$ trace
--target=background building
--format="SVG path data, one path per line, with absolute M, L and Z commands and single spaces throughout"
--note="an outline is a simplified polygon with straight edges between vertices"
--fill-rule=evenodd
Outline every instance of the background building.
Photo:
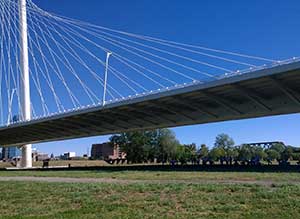
M 101 160 L 108 159 L 117 159 L 119 158 L 124 159 L 126 156 L 126 154 L 121 151 L 119 145 L 115 144 L 115 146 L 108 142 L 100 144 L 94 144 L 92 145 L 91 154 L 91 159 L 103 159 Z
M 45 153 L 41 153 L 36 150 L 34 150 L 32 154 L 32 157 L 34 162 L 47 160 L 49 159 L 49 155 Z
M 62 155 L 62 159 L 69 160 L 76 157 L 76 153 L 74 152 L 66 152 Z
M 1 155 L 2 160 L 11 160 L 13 158 L 20 157 L 21 155 L 21 150 L 17 147 L 4 147 L 6 148 L 2 148 L 2 157 Z M 10 120 L 12 122 L 10 123 L 15 123 L 19 121 L 19 117 L 20 116 L 16 115 Z
M 2 159 L 5 160 L 9 160 L 16 157 L 20 157 L 21 155 L 21 150 L 19 148 L 15 147 L 4 147 L 6 148 L 2 148 Z

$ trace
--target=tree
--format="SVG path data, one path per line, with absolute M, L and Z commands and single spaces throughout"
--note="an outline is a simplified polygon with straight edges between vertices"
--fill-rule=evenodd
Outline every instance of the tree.
M 184 145 L 177 145 L 176 150 L 176 154 L 174 158 L 174 159 L 179 161 L 182 164 L 186 164 L 188 159 L 188 155 L 187 153 Z
M 232 158 L 236 161 L 238 160 L 239 154 L 239 148 L 238 147 L 234 147 L 231 153 Z
M 277 143 L 273 145 L 268 149 L 267 150 L 267 154 L 270 149 L 274 156 L 275 154 L 274 150 L 275 151 L 278 153 L 276 153 L 276 157 L 275 159 L 279 161 L 287 161 L 291 156 L 293 152 L 293 149 L 291 147 L 287 147 L 282 143 Z
M 273 145 L 268 149 L 276 150 L 274 151 L 276 151 L 280 154 L 284 152 L 285 148 L 285 145 L 281 143 L 277 143 Z
M 153 131 L 146 131 L 142 134 L 144 134 L 148 140 L 147 144 L 144 145 L 144 156 L 146 160 L 153 162 L 155 159 L 155 158 L 159 157 L 159 148 L 158 146 L 159 142 L 158 138 L 159 132 L 159 130 L 155 130 Z
M 204 144 L 203 143 L 200 147 L 200 150 L 198 152 L 198 157 L 201 159 L 208 157 L 209 153 L 209 148 Z
M 253 158 L 257 158 L 261 160 L 265 159 L 267 156 L 267 155 L 263 148 L 259 146 L 255 146 L 255 148 L 254 146 L 252 150 L 253 150 L 252 154 L 253 152 Z
M 238 150 L 238 160 L 243 161 L 248 161 L 252 158 L 253 154 L 252 153 L 251 146 L 246 144 L 244 144 L 240 146 Z
M 169 160 L 176 155 L 176 150 L 178 144 L 179 146 L 179 142 L 176 138 L 175 134 L 171 130 L 167 129 L 157 129 L 159 130 L 147 131 L 138 131 L 123 133 L 116 135 L 111 136 L 110 141 L 113 144 L 118 144 L 123 151 L 127 154 L 127 161 L 134 163 L 138 163 L 151 160 L 154 160 L 154 158 L 158 158 L 161 161 L 165 162 Z
M 135 163 L 139 163 L 144 161 L 146 156 L 145 155 L 145 150 L 147 143 L 149 146 L 150 142 L 149 143 L 150 139 L 146 136 L 144 132 L 140 131 L 135 131 L 137 132 L 131 132 L 123 133 L 119 135 L 115 135 L 110 138 L 111 143 L 116 144 L 118 144 L 120 147 L 127 155 L 126 157 L 129 162 Z
M 225 152 L 225 156 L 232 156 L 232 152 L 234 147 L 234 143 L 235 144 L 233 139 L 226 134 L 221 134 L 217 136 L 215 142 L 214 147 L 218 148 L 222 148 Z
M 292 157 L 294 150 L 292 146 L 286 146 L 284 150 L 281 154 L 281 160 L 286 161 L 287 161 Z
M 158 142 L 157 140 L 158 146 L 159 158 L 163 161 L 168 161 L 174 157 L 176 153 L 177 146 L 181 144 L 179 142 L 176 138 L 176 136 L 174 132 L 168 129 L 161 129 L 159 130 L 158 131 Z
M 193 144 L 187 144 L 183 145 L 185 157 L 186 158 L 186 162 L 191 161 L 193 164 L 196 163 L 197 159 L 197 147 L 195 143 L 191 143 Z
M 295 161 L 298 161 L 299 163 L 300 159 L 300 153 L 295 153 L 295 151 L 292 155 L 292 159 Z
M 225 156 L 225 152 L 226 153 L 224 149 L 219 147 L 214 147 L 209 153 L 209 158 L 214 161 L 216 161 L 220 160 L 220 158 Z
M 280 159 L 280 153 L 277 151 L 273 149 L 268 149 L 266 150 L 267 158 L 268 159 L 271 161 L 277 160 Z

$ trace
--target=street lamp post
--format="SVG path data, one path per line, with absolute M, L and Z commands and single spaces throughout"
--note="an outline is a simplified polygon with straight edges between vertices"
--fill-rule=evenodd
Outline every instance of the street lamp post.
M 109 59 L 112 54 L 111 52 L 107 52 L 106 61 L 105 72 L 104 79 L 104 83 L 103 88 L 104 86 L 103 93 L 103 99 L 102 106 L 105 106 L 106 102 L 106 95 L 107 85 L 108 75 Z

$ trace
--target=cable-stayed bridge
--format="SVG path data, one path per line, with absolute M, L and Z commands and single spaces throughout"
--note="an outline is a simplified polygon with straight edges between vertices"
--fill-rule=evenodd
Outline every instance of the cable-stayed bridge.
M 183 43 L 120 31 L 56 15 L 42 10 L 30 0 L 0 0 L 0 55 L 0 146 L 22 146 L 27 144 L 115 133 L 126 131 L 195 124 L 300 112 L 300 59 L 294 58 L 282 61 L 245 54 Z

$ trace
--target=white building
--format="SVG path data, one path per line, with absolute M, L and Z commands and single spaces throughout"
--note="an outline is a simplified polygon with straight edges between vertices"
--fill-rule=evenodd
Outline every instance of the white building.
M 65 159 L 69 159 L 77 157 L 76 156 L 76 152 L 65 152 L 63 156 L 64 158 Z

